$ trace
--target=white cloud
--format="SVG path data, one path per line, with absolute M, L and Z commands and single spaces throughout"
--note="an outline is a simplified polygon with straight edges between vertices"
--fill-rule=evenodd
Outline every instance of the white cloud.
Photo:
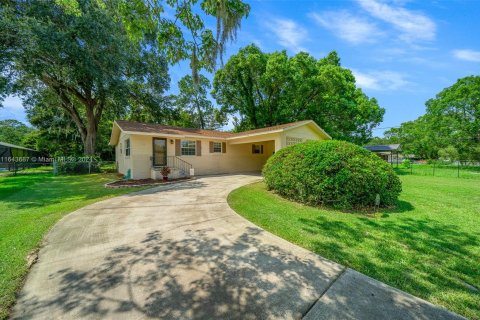
M 375 24 L 368 21 L 364 18 L 355 16 L 347 11 L 343 10 L 341 11 L 334 11 L 324 12 L 320 14 L 318 13 L 309 14 L 318 24 L 334 33 L 338 37 L 353 44 L 368 43 L 375 42 L 383 33 L 377 28 Z
M 299 25 L 294 21 L 289 19 L 275 18 L 269 21 L 265 24 L 268 29 L 277 36 L 277 42 L 281 45 L 289 49 L 294 52 L 307 51 L 302 47 L 302 43 L 306 41 L 308 36 L 307 30 Z
M 408 10 L 397 5 L 391 5 L 375 0 L 357 0 L 361 7 L 373 16 L 390 24 L 400 32 L 400 38 L 405 41 L 428 40 L 426 41 L 434 40 L 436 35 L 436 25 L 433 20 L 421 13 Z
M 404 74 L 388 70 L 380 71 L 361 72 L 357 70 L 352 70 L 356 80 L 357 85 L 363 89 L 377 90 L 388 91 L 394 91 L 405 87 L 411 84 L 411 82 L 407 80 Z
M 480 51 L 476 51 L 467 49 L 462 49 L 460 50 L 454 50 L 453 53 L 454 57 L 458 59 L 463 60 L 475 62 L 480 62 Z
M 7 96 L 0 104 L 4 107 L 0 107 L 0 120 L 11 119 L 15 119 L 26 123 L 26 116 L 24 108 L 21 99 L 15 96 Z

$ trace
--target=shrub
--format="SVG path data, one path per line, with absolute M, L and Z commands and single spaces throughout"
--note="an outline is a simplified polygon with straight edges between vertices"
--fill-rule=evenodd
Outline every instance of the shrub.
M 278 151 L 266 163 L 263 170 L 264 179 L 268 188 L 287 198 L 311 205 L 322 205 L 342 209 L 367 209 L 375 206 L 376 195 L 380 195 L 380 206 L 386 207 L 395 205 L 401 190 L 401 182 L 389 164 L 373 153 L 363 148 L 347 142 L 329 140 L 331 141 L 312 141 L 287 147 Z
M 401 164 L 403 168 L 410 168 L 412 164 L 411 160 L 407 159 L 404 159 Z
M 57 166 L 56 170 L 54 170 L 56 174 L 80 174 L 97 173 L 101 172 L 99 163 L 97 162 L 57 162 L 56 165 Z

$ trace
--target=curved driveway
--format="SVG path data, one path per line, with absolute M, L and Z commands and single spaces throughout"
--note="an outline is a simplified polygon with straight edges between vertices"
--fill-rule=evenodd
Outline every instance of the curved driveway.
M 163 186 L 103 201 L 83 208 L 65 217 L 52 229 L 39 253 L 39 261 L 33 266 L 13 312 L 13 318 L 38 319 L 138 319 L 153 318 L 176 319 L 276 319 L 299 318 L 308 313 L 307 318 L 377 318 L 400 311 L 401 318 L 426 318 L 435 315 L 437 319 L 455 317 L 450 313 L 352 271 L 261 230 L 232 211 L 225 200 L 228 193 L 239 186 L 259 180 L 259 176 L 243 175 L 205 177 L 182 183 Z M 382 303 L 388 306 L 379 311 L 362 309 L 362 303 L 369 306 Z

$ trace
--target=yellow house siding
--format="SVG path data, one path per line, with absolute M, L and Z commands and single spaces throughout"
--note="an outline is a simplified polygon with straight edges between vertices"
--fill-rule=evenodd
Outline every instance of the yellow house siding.
M 329 138 L 325 136 L 320 134 L 315 130 L 306 124 L 305 126 L 302 126 L 288 130 L 285 131 L 282 138 L 282 146 L 287 146 L 288 144 L 288 138 L 292 138 L 291 140 L 301 139 L 302 141 L 303 142 L 309 140 L 325 140 Z
M 257 142 L 257 144 L 264 144 L 264 154 L 251 154 L 252 143 L 238 144 L 234 144 L 226 143 L 226 153 L 210 153 L 209 147 L 210 141 L 217 142 L 222 142 L 222 140 L 202 139 L 197 139 L 201 141 L 201 156 L 179 156 L 179 158 L 191 164 L 195 170 L 195 175 L 221 174 L 224 173 L 249 172 L 260 171 L 267 158 L 273 154 L 273 142 Z
M 268 158 L 281 148 L 286 147 L 288 137 L 291 141 L 321 140 L 329 138 L 311 125 L 307 124 L 295 128 L 274 132 L 241 137 L 233 139 L 193 137 L 184 137 L 180 135 L 166 136 L 151 134 L 128 134 L 121 132 L 115 148 L 116 160 L 118 164 L 118 171 L 125 175 L 130 168 L 132 179 L 139 179 L 148 178 L 152 175 L 153 138 L 165 138 L 167 143 L 167 157 L 175 157 L 175 139 L 200 141 L 201 150 L 195 155 L 178 155 L 179 158 L 192 165 L 195 171 L 195 175 L 201 175 L 260 171 Z M 226 152 L 212 153 L 209 146 L 212 141 L 222 143 L 222 148 L 226 145 Z M 252 154 L 252 144 L 263 144 L 263 154 Z M 131 157 L 125 157 L 125 141 L 130 138 Z M 120 153 L 120 145 L 124 149 Z

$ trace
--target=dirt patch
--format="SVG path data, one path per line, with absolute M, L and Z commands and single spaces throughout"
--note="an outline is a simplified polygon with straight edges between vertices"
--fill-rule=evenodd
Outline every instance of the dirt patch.
M 26 256 L 27 268 L 29 269 L 37 262 L 38 258 L 38 256 L 39 248 L 36 249 L 29 253 L 27 257 Z
M 105 187 L 110 188 L 136 187 L 141 186 L 148 186 L 165 184 L 169 184 L 183 181 L 193 179 L 189 177 L 183 177 L 185 178 L 171 179 L 167 180 L 157 179 L 150 179 L 152 178 L 144 179 L 140 179 L 120 180 L 116 181 L 105 184 Z

